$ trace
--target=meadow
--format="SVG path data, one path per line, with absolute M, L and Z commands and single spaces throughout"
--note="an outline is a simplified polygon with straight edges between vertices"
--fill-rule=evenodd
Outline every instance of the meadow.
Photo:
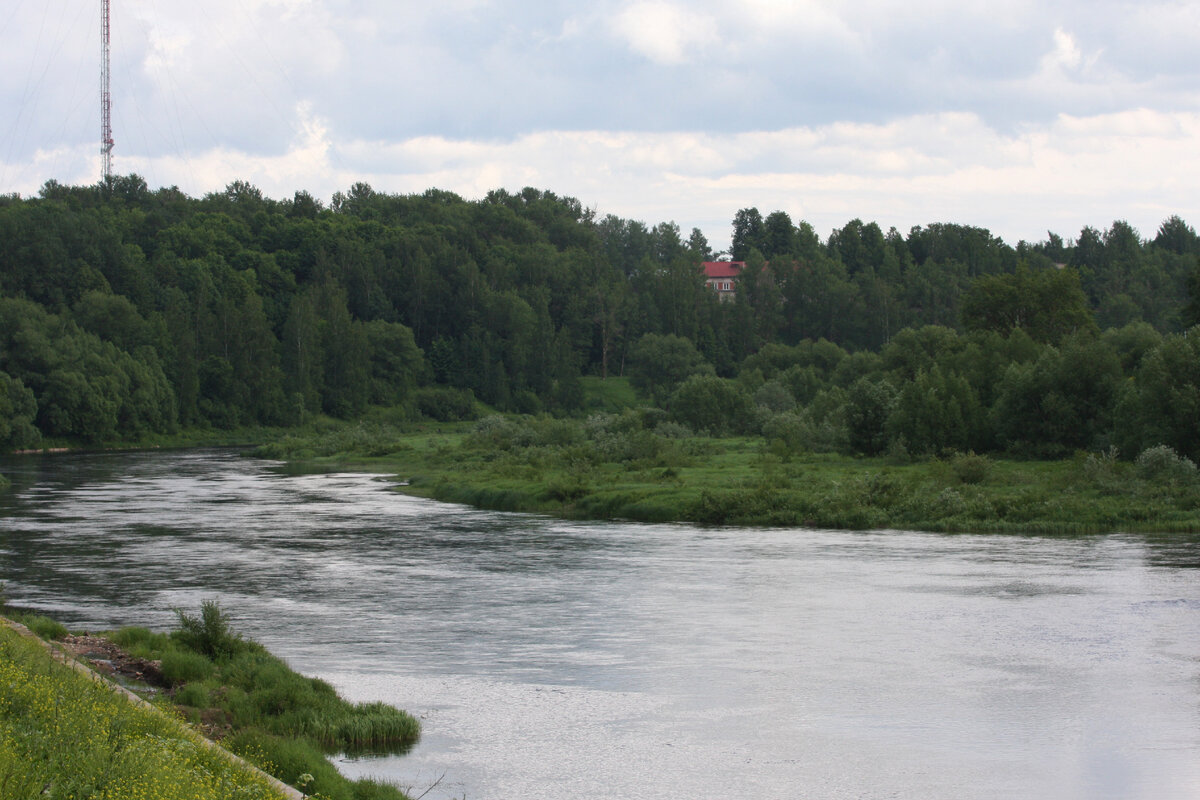
M 699 437 L 655 409 L 626 409 L 620 413 L 596 412 L 584 420 L 492 415 L 470 423 L 401 425 L 378 419 L 313 428 L 307 433 L 286 435 L 254 451 L 260 456 L 320 465 L 356 466 L 396 474 L 402 492 L 496 510 L 542 513 L 570 518 L 850 529 L 903 529 L 928 531 L 1085 534 L 1117 531 L 1159 533 L 1200 531 L 1200 484 L 1194 464 L 1167 448 L 1151 448 L 1134 461 L 1122 461 L 1112 450 L 1056 460 L 1026 460 L 953 452 L 916 459 L 901 453 L 871 458 L 795 449 L 763 437 Z

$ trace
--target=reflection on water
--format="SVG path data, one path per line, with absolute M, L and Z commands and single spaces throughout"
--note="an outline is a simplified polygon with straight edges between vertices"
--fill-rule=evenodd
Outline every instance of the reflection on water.
M 15 490 L 0 501 L 0 573 L 12 601 L 48 610 L 74 627 L 171 626 L 173 607 L 195 608 L 203 598 L 219 597 L 238 626 L 304 671 L 331 680 L 352 699 L 390 701 L 422 716 L 425 735 L 413 752 L 401 757 L 341 760 L 348 774 L 382 774 L 421 791 L 443 778 L 426 797 L 561 799 L 583 797 L 1194 798 L 1200 794 L 1200 543 L 1195 536 L 1055 538 L 756 530 L 578 523 L 479 511 L 403 497 L 371 475 L 294 474 L 225 450 L 15 459 L 0 464 Z

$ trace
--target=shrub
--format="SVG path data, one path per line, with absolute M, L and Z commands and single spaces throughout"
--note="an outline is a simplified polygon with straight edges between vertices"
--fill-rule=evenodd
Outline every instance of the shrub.
M 201 606 L 201 613 L 199 617 L 194 617 L 179 609 L 175 609 L 179 624 L 179 629 L 171 635 L 180 643 L 196 652 L 215 659 L 226 658 L 249 648 L 249 644 L 239 636 L 233 633 L 223 611 L 215 600 L 204 600 Z
M 476 422 L 466 441 L 471 445 L 484 448 L 506 450 L 512 447 L 519 431 L 519 425 L 503 415 L 495 414 L 483 418 Z
M 951 469 L 960 482 L 964 484 L 978 484 L 985 481 L 993 468 L 993 462 L 986 455 L 978 455 L 973 452 L 969 452 L 965 454 L 958 454 L 950 462 Z
M 694 436 L 693 431 L 685 425 L 670 421 L 658 423 L 654 431 L 657 436 L 668 439 L 687 439 Z
M 797 412 L 780 414 L 769 418 L 763 423 L 762 430 L 763 435 L 772 446 L 772 450 L 782 454 L 793 454 L 807 451 L 819 453 L 835 452 L 843 448 L 846 440 L 845 429 L 836 425 L 830 420 L 817 421 L 808 409 L 801 409 Z
M 1127 477 L 1118 459 L 1118 449 L 1114 446 L 1102 452 L 1087 454 L 1082 466 L 1084 477 L 1103 492 L 1110 494 L 1120 492 L 1126 488 Z
M 1136 458 L 1135 467 L 1138 477 L 1147 482 L 1172 485 L 1186 485 L 1195 481 L 1197 476 L 1197 465 L 1188 458 L 1179 455 L 1168 445 L 1160 445 L 1145 450 Z
M 417 410 L 424 416 L 442 422 L 463 421 L 474 420 L 477 415 L 474 395 L 470 389 L 461 389 L 445 386 L 429 386 L 420 389 L 414 393 L 413 401 Z

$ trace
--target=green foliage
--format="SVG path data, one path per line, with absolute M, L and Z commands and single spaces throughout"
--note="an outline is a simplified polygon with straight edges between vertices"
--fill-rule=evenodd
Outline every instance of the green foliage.
M 1163 444 L 1194 460 L 1200 459 L 1200 427 L 1195 423 L 1200 417 L 1200 327 L 1195 327 L 1184 333 L 1165 337 L 1160 344 L 1144 356 L 1131 384 L 1126 386 L 1119 399 L 1117 411 L 1117 437 L 1123 451 L 1128 455 L 1158 444 Z
M 1106 494 L 1117 494 L 1128 490 L 1130 477 L 1127 473 L 1127 465 L 1121 463 L 1119 459 L 1119 452 L 1116 446 L 1111 446 L 1105 451 L 1088 453 L 1083 461 L 1082 468 L 1085 479 Z
M 349 704 L 342 700 L 328 683 L 297 674 L 263 648 L 233 632 L 216 601 L 204 601 L 198 618 L 178 610 L 179 627 L 168 640 L 140 629 L 125 629 L 114 637 L 139 648 L 161 647 L 151 654 L 161 659 L 164 677 L 182 689 L 173 698 L 178 705 L 207 709 L 210 702 L 222 710 L 237 729 L 258 728 L 277 736 L 304 737 L 321 746 L 336 750 L 372 749 L 376 751 L 405 749 L 419 736 L 419 724 L 412 716 L 384 704 Z
M 1145 449 L 1135 460 L 1136 475 L 1142 480 L 1156 484 L 1175 485 L 1190 485 L 1197 481 L 1197 467 L 1193 461 L 1176 453 L 1173 449 L 1165 444 Z
M 41 434 L 33 424 L 37 414 L 37 404 L 33 392 L 18 379 L 0 371 L 0 450 L 32 448 L 40 442 Z
M 163 654 L 161 669 L 164 677 L 174 685 L 179 685 L 193 681 L 200 681 L 209 677 L 214 672 L 214 666 L 211 660 L 204 654 L 188 651 L 177 651 L 173 650 Z
M 696 431 L 706 431 L 718 436 L 727 433 L 744 429 L 750 421 L 751 400 L 743 389 L 735 382 L 709 375 L 693 375 L 678 385 L 671 395 L 668 405 L 672 419 Z
M 402 403 L 417 383 L 423 372 L 422 352 L 417 346 L 411 329 L 401 324 L 374 319 L 363 326 L 370 357 L 370 401 L 377 404 L 394 405 Z
M 788 412 L 865 453 L 902 445 L 913 454 L 953 447 L 1059 455 L 1118 442 L 1127 457 L 1162 441 L 1195 460 L 1198 451 L 1179 343 L 1156 341 L 1195 321 L 1200 251 L 1194 229 L 1177 216 L 1166 219 L 1151 242 L 1125 222 L 1010 247 L 982 227 L 938 223 L 899 231 L 854 218 L 822 242 L 808 222 L 749 208 L 735 214 L 733 251 L 745 263 L 735 302 L 722 304 L 705 289 L 697 266 L 713 249 L 696 230 L 687 239 L 676 225 L 597 217 L 577 200 L 530 188 L 470 201 L 443 191 L 393 196 L 356 183 L 325 208 L 304 192 L 278 202 L 242 181 L 197 200 L 172 189 L 150 190 L 139 176 L 123 176 L 102 187 L 67 187 L 50 181 L 38 197 L 9 199 L 0 206 L 0 449 L 34 447 L 46 436 L 68 445 L 158 440 L 182 427 L 233 431 L 245 426 L 311 425 L 323 415 L 360 420 L 372 405 L 404 408 L 403 415 L 444 421 L 474 418 L 474 398 L 500 411 L 563 415 L 631 407 L 630 386 L 659 407 L 693 374 L 737 379 L 754 400 L 748 431 Z M 848 403 L 832 389 L 848 391 L 861 380 L 891 386 L 904 413 L 880 432 L 859 385 Z M 1107 329 L 1096 348 L 1086 343 L 1098 320 Z M 1063 364 L 1042 352 L 1046 344 L 1058 349 Z
M 40 614 L 13 614 L 13 618 L 28 628 L 35 634 L 41 638 L 49 640 L 57 640 L 62 639 L 69 635 L 68 629 L 63 625 L 55 620 Z
M 856 452 L 868 455 L 876 455 L 887 450 L 886 425 L 896 403 L 896 391 L 890 382 L 860 377 L 849 387 L 846 403 L 846 424 L 849 446 Z
M 468 389 L 456 389 L 449 387 L 430 386 L 419 389 L 413 395 L 414 405 L 419 413 L 428 418 L 443 422 L 474 420 L 477 415 L 473 393 Z
M 120 647 L 134 655 L 142 656 L 155 651 L 165 651 L 171 646 L 168 634 L 155 633 L 143 627 L 124 627 L 109 635 L 110 640 Z
M 984 455 L 978 455 L 973 452 L 956 454 L 950 461 L 950 468 L 961 483 L 971 485 L 983 483 L 991 474 L 993 467 L 993 461 Z
M 962 313 L 964 326 L 970 330 L 990 330 L 1005 334 L 1019 327 L 1037 341 L 1057 343 L 1071 333 L 1096 330 L 1096 324 L 1088 307 L 1087 297 L 1081 288 L 1078 274 L 1071 270 L 1046 269 L 1035 270 L 1021 264 L 1013 274 L 983 276 L 975 280 L 963 301 Z
M 348 780 L 338 772 L 319 749 L 304 741 L 275 736 L 256 730 L 248 730 L 237 733 L 225 742 L 229 749 L 285 782 L 302 787 L 306 794 L 330 800 L 405 800 L 406 796 L 394 785 L 372 779 Z
M 992 411 L 992 419 L 1001 442 L 1012 449 L 1042 456 L 1059 456 L 1075 450 L 1105 445 L 1111 426 L 1121 380 L 1120 361 L 1105 341 L 1085 336 L 1068 339 L 1061 348 L 1047 347 L 1034 364 L 1011 364 L 997 388 L 998 397 Z
M 200 616 L 194 616 L 181 609 L 175 609 L 179 628 L 173 633 L 173 638 L 186 647 L 210 659 L 218 660 L 227 658 L 252 648 L 252 646 L 231 630 L 227 617 L 216 600 L 204 600 L 201 605 Z M 190 680 L 194 678 L 184 677 L 183 680 Z
M 189 683 L 180 688 L 176 693 L 173 699 L 178 705 L 199 708 L 208 708 L 210 704 L 210 694 L 200 683 Z
M 638 391 L 662 405 L 678 385 L 694 375 L 713 375 L 713 370 L 689 339 L 675 335 L 645 334 L 630 351 L 628 369 L 630 382 Z
M 637 405 L 637 398 L 632 386 L 627 378 L 610 377 L 603 379 L 592 376 L 586 376 L 580 379 L 584 394 L 583 407 L 589 411 L 619 412 Z
M 816 421 L 809 409 L 803 409 L 793 413 L 785 413 L 772 416 L 765 420 L 762 426 L 762 434 L 773 451 L 782 456 L 790 456 L 802 453 L 828 453 L 844 451 L 847 447 L 846 432 L 844 427 L 837 426 L 830 420 Z
M 886 422 L 886 431 L 890 440 L 902 440 L 912 454 L 925 454 L 938 453 L 944 450 L 967 450 L 980 442 L 985 415 L 974 391 L 965 379 L 934 364 L 928 372 L 921 370 L 912 381 L 904 385 Z

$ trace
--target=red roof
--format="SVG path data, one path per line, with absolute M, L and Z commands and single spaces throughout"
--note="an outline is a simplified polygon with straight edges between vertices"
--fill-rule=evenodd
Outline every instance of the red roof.
M 711 261 L 702 263 L 702 267 L 706 278 L 736 278 L 745 266 L 745 262 L 741 261 Z

